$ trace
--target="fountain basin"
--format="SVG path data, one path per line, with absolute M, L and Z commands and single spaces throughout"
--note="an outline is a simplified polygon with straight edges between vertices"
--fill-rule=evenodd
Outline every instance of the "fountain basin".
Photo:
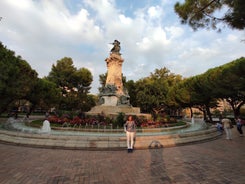
M 62 131 L 57 131 L 51 130 L 50 134 L 43 134 L 38 132 L 38 129 L 33 128 L 30 130 L 17 131 L 2 129 L 0 129 L 0 142 L 5 143 L 23 146 L 38 147 L 46 148 L 65 149 L 72 149 L 95 150 L 117 150 L 126 149 L 126 135 L 122 131 L 117 133 L 113 132 L 109 133 L 94 132 Z M 209 128 L 207 129 L 196 130 L 192 129 L 183 131 L 184 130 L 173 130 L 170 132 L 137 132 L 136 137 L 135 146 L 134 144 L 135 149 L 142 149 L 161 148 L 177 146 L 200 142 L 211 140 L 218 138 L 222 134 L 215 129 L 217 128 Z M 20 122 L 18 125 L 20 126 Z
M 117 150 L 126 149 L 126 137 L 121 135 L 117 136 L 96 136 L 92 135 L 76 136 L 56 135 L 44 134 L 33 134 L 29 133 L 19 132 L 4 130 L 0 130 L 0 142 L 5 143 L 24 146 L 37 147 L 47 148 L 66 149 L 72 149 L 95 150 Z M 211 140 L 218 138 L 221 134 L 215 128 L 211 128 L 211 129 L 195 132 L 181 134 L 165 135 L 150 135 L 146 136 L 138 135 L 136 137 L 135 145 L 135 149 L 163 148 L 183 145 L 200 142 Z

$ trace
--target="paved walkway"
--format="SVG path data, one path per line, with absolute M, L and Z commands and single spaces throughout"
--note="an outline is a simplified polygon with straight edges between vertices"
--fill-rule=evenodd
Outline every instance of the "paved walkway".
M 0 144 L 0 156 L 1 160 L 0 169 L 0 184 L 163 184 L 168 184 L 172 183 L 183 184 L 241 184 L 245 183 L 245 137 L 239 137 L 236 129 L 233 129 L 233 141 L 226 140 L 224 135 L 218 139 L 208 142 L 190 145 L 175 147 L 158 149 L 136 150 L 132 153 L 127 153 L 126 150 L 114 151 L 97 151 L 75 150 L 46 149 L 42 148 L 34 148 Z

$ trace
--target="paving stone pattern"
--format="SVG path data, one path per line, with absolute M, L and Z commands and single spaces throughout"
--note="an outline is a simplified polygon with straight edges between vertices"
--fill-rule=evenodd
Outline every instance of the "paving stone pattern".
M 226 140 L 224 135 L 218 139 L 208 142 L 189 145 L 176 147 L 157 149 L 136 150 L 132 153 L 129 153 L 125 150 L 113 151 L 95 151 L 34 148 L 0 144 L 0 156 L 1 160 L 0 169 L 0 184 L 173 184 L 245 184 L 245 137 L 239 137 L 235 129 L 233 129 L 233 140 Z

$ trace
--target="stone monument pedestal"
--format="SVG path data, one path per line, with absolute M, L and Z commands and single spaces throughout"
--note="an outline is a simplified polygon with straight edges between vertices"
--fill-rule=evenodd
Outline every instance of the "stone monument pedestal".
M 104 103 L 100 105 L 103 106 L 116 106 L 118 101 L 118 97 L 114 96 L 104 96 L 103 99 L 104 99 Z
M 90 115 L 95 115 L 102 114 L 106 116 L 110 116 L 115 117 L 119 114 L 117 113 L 124 113 L 126 115 L 135 115 L 139 117 L 142 117 L 146 119 L 151 119 L 151 115 L 149 114 L 145 114 L 140 112 L 140 108 L 139 107 L 125 106 L 111 106 L 99 105 L 94 107 L 91 110 L 85 114 Z
M 96 106 L 91 109 L 88 113 L 89 114 L 96 114 L 94 115 L 100 114 L 111 115 L 111 114 L 116 115 L 121 112 L 127 114 L 132 114 L 130 115 L 136 114 L 140 114 L 140 108 L 136 107 L 128 106 L 118 106 L 102 105 L 98 105 L 100 106 Z

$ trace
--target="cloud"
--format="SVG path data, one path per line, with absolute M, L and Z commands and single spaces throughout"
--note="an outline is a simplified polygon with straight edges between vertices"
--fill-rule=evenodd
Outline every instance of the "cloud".
M 117 39 L 121 42 L 121 52 L 124 59 L 123 68 L 123 74 L 129 80 L 137 80 L 143 77 L 146 77 L 157 68 L 167 67 L 173 73 L 179 74 L 186 77 L 202 73 L 208 69 L 231 61 L 244 55 L 244 43 L 240 41 L 245 36 L 244 32 L 225 29 L 220 33 L 204 30 L 193 32 L 188 26 L 180 24 L 177 16 L 174 12 L 173 7 L 175 2 L 165 1 L 142 0 L 136 3 L 111 0 L 76 0 L 72 1 L 52 0 L 41 0 L 37 1 L 33 0 L 23 0 L 19 1 L 11 0 L 2 0 L 0 3 L 0 16 L 4 18 L 0 22 L 0 39 L 7 47 L 23 57 L 39 73 L 39 77 L 47 76 L 50 71 L 52 64 L 64 57 L 72 57 L 74 64 L 77 68 L 85 67 L 91 71 L 94 77 L 92 93 L 98 93 L 99 81 L 99 75 L 106 73 L 106 67 L 105 58 L 109 57 L 109 53 L 112 46 L 110 43 Z

